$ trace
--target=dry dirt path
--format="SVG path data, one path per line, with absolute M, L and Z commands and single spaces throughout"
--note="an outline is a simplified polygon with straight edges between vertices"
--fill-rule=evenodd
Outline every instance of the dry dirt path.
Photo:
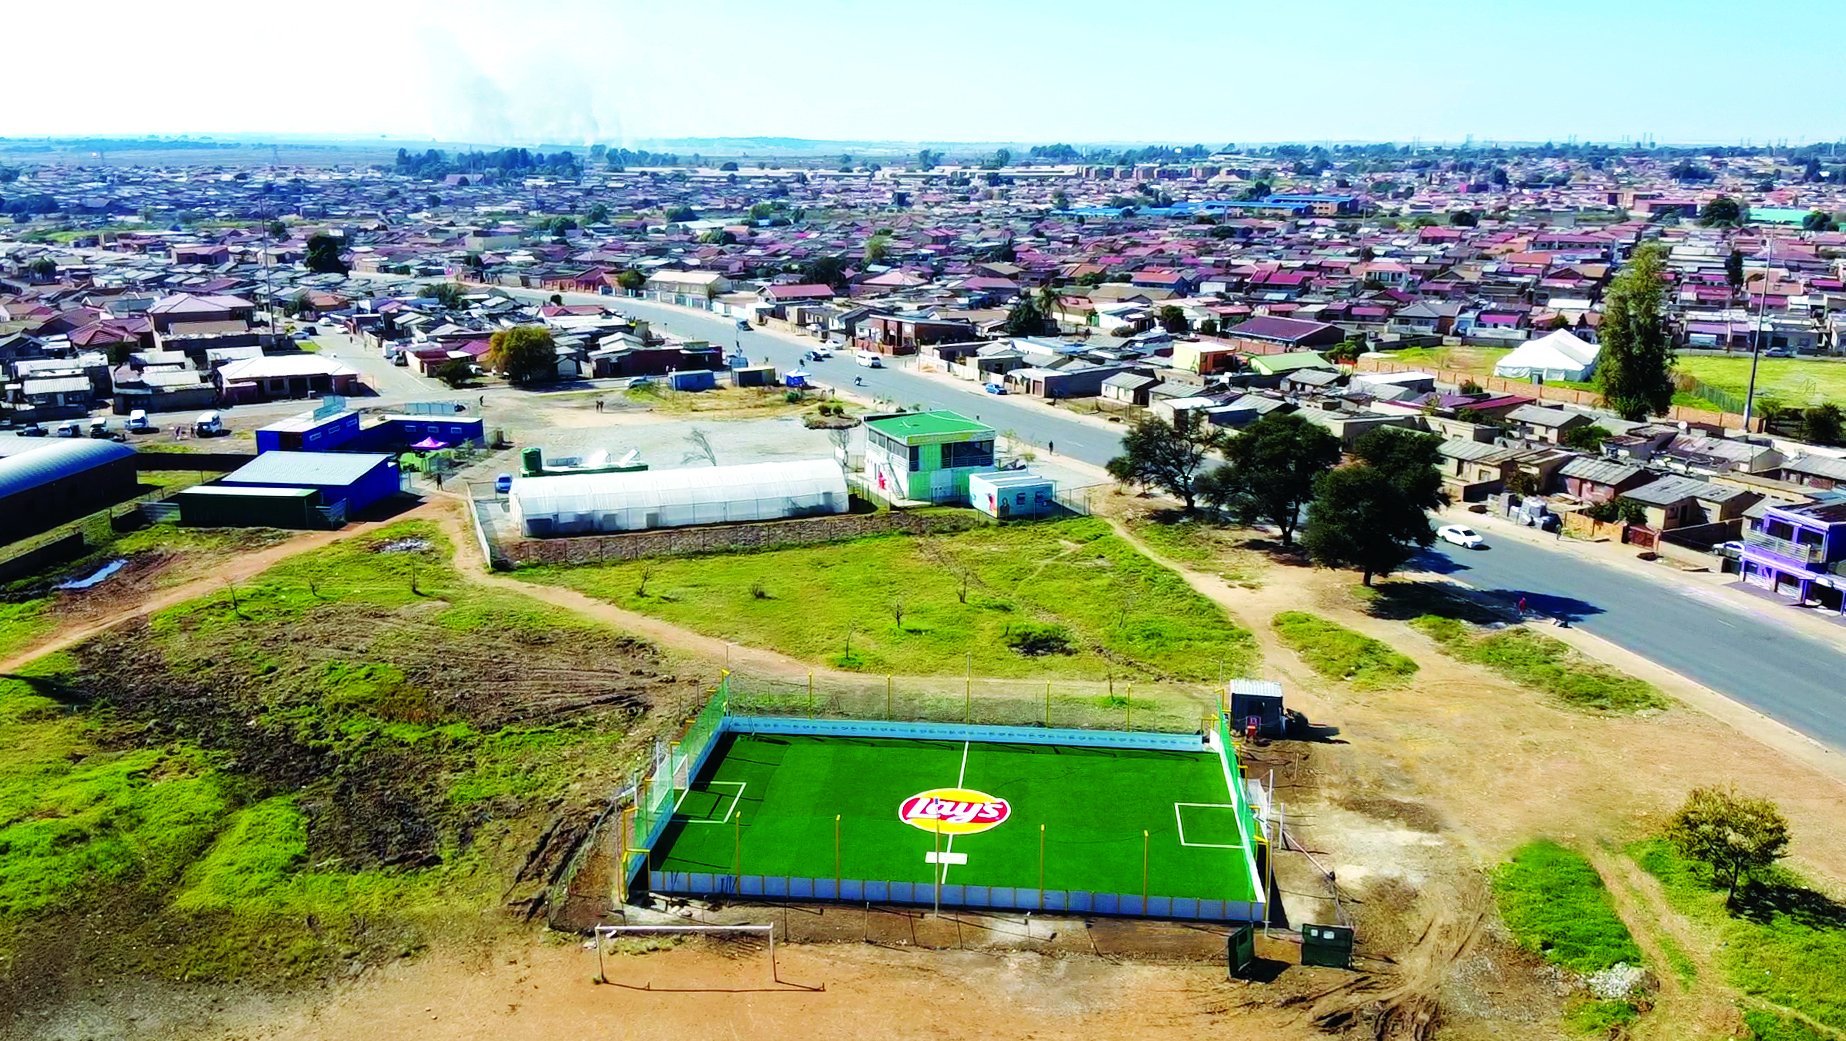
M 182 602 L 217 592 L 227 585 L 249 580 L 283 560 L 405 520 L 427 519 L 436 514 L 428 503 L 388 519 L 364 522 L 335 531 L 306 532 L 260 550 L 239 554 L 225 561 L 210 574 L 176 584 L 148 598 L 126 603 L 121 607 L 55 632 L 48 638 L 0 660 L 0 674 L 9 673 L 42 656 L 72 647 L 102 632 Z

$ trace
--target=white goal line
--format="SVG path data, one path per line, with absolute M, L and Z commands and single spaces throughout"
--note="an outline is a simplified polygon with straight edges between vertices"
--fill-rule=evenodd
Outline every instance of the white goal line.
M 1244 849 L 1244 843 L 1229 844 L 1187 841 L 1184 831 L 1182 807 L 1188 807 L 1237 810 L 1236 804 L 1221 804 L 1186 802 L 1176 802 L 1174 806 L 1178 831 L 1179 844 L 1183 847 L 1229 849 Z

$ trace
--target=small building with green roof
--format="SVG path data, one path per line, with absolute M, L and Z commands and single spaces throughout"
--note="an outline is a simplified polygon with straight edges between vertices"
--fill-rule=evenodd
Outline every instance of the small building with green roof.
M 923 501 L 935 503 L 959 503 L 968 501 L 968 475 L 995 467 L 995 431 L 991 427 L 949 410 L 893 414 L 867 419 L 865 465 L 868 483 L 875 493 L 890 501 Z
M 1279 376 L 1309 369 L 1336 369 L 1337 367 L 1317 352 L 1302 351 L 1270 355 L 1252 355 L 1248 359 L 1251 369 L 1262 376 Z

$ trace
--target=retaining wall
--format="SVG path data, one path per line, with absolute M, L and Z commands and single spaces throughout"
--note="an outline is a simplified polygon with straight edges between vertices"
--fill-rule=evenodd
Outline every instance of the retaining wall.
M 516 537 L 498 540 L 493 557 L 496 566 L 599 563 L 652 557 L 755 550 L 847 540 L 883 533 L 938 534 L 968 530 L 987 522 L 973 511 L 919 513 L 890 511 L 866 514 L 849 514 L 764 522 L 663 529 L 632 533 L 543 539 Z

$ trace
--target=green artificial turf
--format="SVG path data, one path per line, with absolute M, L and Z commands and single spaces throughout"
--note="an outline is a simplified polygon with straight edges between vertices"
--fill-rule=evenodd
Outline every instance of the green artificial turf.
M 1257 895 L 1221 760 L 1213 753 L 921 740 L 727 734 L 693 783 L 652 855 L 655 870 L 856 880 L 932 883 L 938 869 L 925 858 L 937 849 L 938 836 L 899 819 L 899 806 L 911 796 L 938 788 L 968 788 L 1009 802 L 1009 818 L 985 832 L 940 837 L 942 849 L 968 857 L 965 864 L 948 863 L 941 879 L 946 884 L 1038 888 L 1042 824 L 1044 888 L 1139 896 L 1143 891 L 1144 830 L 1148 895 L 1252 902 Z

